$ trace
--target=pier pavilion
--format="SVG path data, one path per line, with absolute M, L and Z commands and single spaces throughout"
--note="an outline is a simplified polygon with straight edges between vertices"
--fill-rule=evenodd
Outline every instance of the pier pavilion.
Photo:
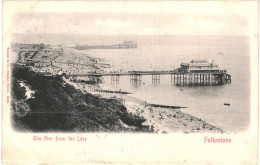
M 227 83 L 231 83 L 231 75 L 226 73 L 228 72 L 227 71 L 219 68 L 219 66 L 212 61 L 212 63 L 210 63 L 206 60 L 193 60 L 189 63 L 182 63 L 178 69 L 177 68 L 177 73 L 174 73 L 171 77 L 172 82 L 173 82 L 177 85 L 222 85 Z
M 104 76 L 111 76 L 111 83 L 119 82 L 119 76 L 130 76 L 130 80 L 131 84 L 136 85 L 141 85 L 142 75 L 152 75 L 152 83 L 160 83 L 160 75 L 171 75 L 171 83 L 181 86 L 193 86 L 216 85 L 222 85 L 227 83 L 231 83 L 231 75 L 226 72 L 228 71 L 219 68 L 219 66 L 213 62 L 211 63 L 205 60 L 193 60 L 189 63 L 182 63 L 178 69 L 167 71 L 136 71 L 105 73 L 99 73 L 77 74 L 69 74 L 68 76 L 73 79 L 83 77 L 89 77 L 90 79 L 97 78 Z

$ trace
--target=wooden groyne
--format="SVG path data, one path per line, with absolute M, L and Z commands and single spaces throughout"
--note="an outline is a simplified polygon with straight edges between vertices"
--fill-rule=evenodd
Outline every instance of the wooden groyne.
M 187 108 L 187 107 L 173 106 L 166 105 L 156 104 L 145 104 L 148 106 L 154 107 L 165 108 L 176 109 Z
M 95 92 L 106 93 L 110 93 L 125 94 L 132 94 L 132 93 L 124 91 L 118 90 L 120 91 L 110 90 L 106 90 L 91 88 L 87 89 L 83 89 L 87 91 L 88 91 L 92 92 L 90 91 Z
M 125 94 L 133 94 L 128 92 L 123 91 L 119 91 L 107 90 L 96 89 L 96 90 L 93 91 L 99 92 L 108 93 L 112 93 Z

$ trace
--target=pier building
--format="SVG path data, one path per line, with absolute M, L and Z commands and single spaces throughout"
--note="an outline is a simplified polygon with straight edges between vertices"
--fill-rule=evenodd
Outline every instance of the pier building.
M 222 85 L 227 83 L 231 83 L 231 75 L 227 73 L 227 71 L 223 69 L 220 69 L 219 66 L 212 61 L 212 63 L 210 63 L 206 60 L 193 60 L 189 63 L 182 63 L 178 69 L 177 68 L 177 72 L 172 74 L 172 81 L 177 85 Z

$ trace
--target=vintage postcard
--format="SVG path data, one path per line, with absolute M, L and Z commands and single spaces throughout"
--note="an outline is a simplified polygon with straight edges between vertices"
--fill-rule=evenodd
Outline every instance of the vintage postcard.
M 4 0 L 3 5 L 3 32 L 2 73 L 3 77 L 2 96 L 2 164 L 105 164 L 213 164 L 258 164 L 258 158 L 258 8 L 258 1 L 90 1 L 12 1 Z

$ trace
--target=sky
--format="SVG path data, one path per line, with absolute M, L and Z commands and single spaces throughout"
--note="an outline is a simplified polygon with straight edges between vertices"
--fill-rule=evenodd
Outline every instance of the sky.
M 89 11 L 87 12 L 82 11 L 78 12 L 74 11 L 66 12 L 61 11 L 57 12 L 31 11 L 33 12 L 17 12 L 12 17 L 12 28 L 13 33 L 37 33 L 60 34 L 82 34 L 117 35 L 177 35 L 181 34 L 188 35 L 234 35 L 243 36 L 248 35 L 249 27 L 248 18 L 241 13 L 237 12 L 225 12 L 224 8 L 219 7 L 213 12 L 191 12 L 187 11 L 177 12 L 172 11 L 168 12 L 163 10 L 154 12 L 153 11 L 143 12 L 137 10 L 129 11 L 120 10 L 119 12 L 106 11 L 102 12 Z M 177 7 L 173 7 L 174 10 Z

